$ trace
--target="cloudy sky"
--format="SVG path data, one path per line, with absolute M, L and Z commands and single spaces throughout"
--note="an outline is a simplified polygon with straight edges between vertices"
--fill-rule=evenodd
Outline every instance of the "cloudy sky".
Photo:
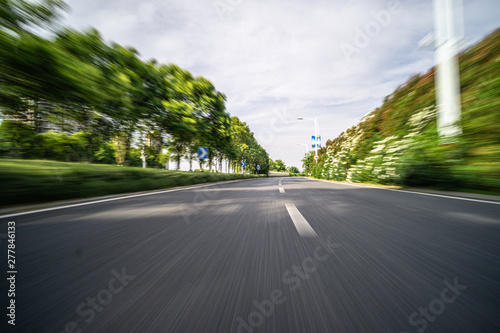
M 314 122 L 309 120 L 297 121 L 298 116 L 317 118 L 323 142 L 334 138 L 347 128 L 358 123 L 368 111 L 381 105 L 382 99 L 413 74 L 425 72 L 435 63 L 432 49 L 418 49 L 418 42 L 433 29 L 433 5 L 431 0 L 228 0 L 66 0 L 71 9 L 64 22 L 76 28 L 96 27 L 106 40 L 137 48 L 144 60 L 154 58 L 163 63 L 175 63 L 197 75 L 204 76 L 213 82 L 218 90 L 226 94 L 228 111 L 248 124 L 261 145 L 267 150 L 272 159 L 282 159 L 286 164 L 300 167 L 306 146 L 314 132 Z M 500 0 L 464 0 L 465 34 L 471 44 L 500 26 Z

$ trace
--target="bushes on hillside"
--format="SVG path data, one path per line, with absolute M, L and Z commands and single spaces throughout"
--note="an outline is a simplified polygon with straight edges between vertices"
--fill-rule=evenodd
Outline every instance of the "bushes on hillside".
M 304 168 L 318 178 L 415 186 L 427 186 L 445 188 L 474 189 L 500 191 L 500 111 L 500 61 L 500 28 L 478 44 L 460 55 L 462 116 L 460 123 L 462 134 L 447 145 L 439 141 L 436 125 L 436 116 L 434 83 L 435 67 L 424 75 L 415 75 L 384 99 L 383 105 L 367 114 L 358 125 L 348 129 L 334 139 L 327 141 L 327 148 L 321 150 L 318 162 L 314 162 L 311 155 L 304 157 Z

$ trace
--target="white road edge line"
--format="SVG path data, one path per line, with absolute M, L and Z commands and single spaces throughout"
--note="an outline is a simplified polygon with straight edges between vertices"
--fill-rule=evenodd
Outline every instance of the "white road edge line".
M 330 183 L 349 186 L 365 188 L 369 188 L 376 189 L 392 191 L 400 193 L 414 194 L 438 197 L 461 200 L 477 202 L 484 203 L 495 204 L 499 206 L 500 202 L 491 201 L 476 199 L 443 195 L 427 193 L 410 191 L 406 191 L 402 190 L 386 188 L 376 187 L 364 185 L 351 184 L 347 183 L 338 182 L 334 182 L 326 180 L 318 179 L 312 179 L 315 180 Z
M 281 193 L 285 193 L 285 191 L 283 187 L 279 187 L 280 194 Z
M 197 186 L 192 186 L 174 189 L 153 192 L 151 193 L 145 193 L 125 196 L 121 197 L 105 199 L 87 202 L 80 203 L 40 209 L 29 211 L 20 212 L 3 215 L 0 215 L 0 219 L 32 214 L 63 209 L 76 207 L 90 205 L 99 203 L 108 202 L 126 199 L 131 198 L 147 196 L 167 193 L 194 189 L 217 185 L 220 184 L 226 184 L 240 181 L 249 180 L 247 179 L 237 179 L 239 180 L 234 180 L 214 183 Z
M 318 237 L 317 233 L 314 230 L 300 212 L 296 207 L 294 204 L 289 203 L 285 203 L 286 208 L 298 232 L 301 237 Z

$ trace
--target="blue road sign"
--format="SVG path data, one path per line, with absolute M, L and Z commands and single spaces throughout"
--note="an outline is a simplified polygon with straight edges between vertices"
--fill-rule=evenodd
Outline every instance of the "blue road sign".
M 198 158 L 200 159 L 204 159 L 208 158 L 208 148 L 206 147 L 198 147 Z
M 257 170 L 260 170 L 260 165 L 257 165 Z
M 317 147 L 320 148 L 321 148 L 321 136 L 318 136 L 317 139 Z
M 315 148 L 316 146 L 316 137 L 314 136 L 313 135 L 311 140 L 312 144 L 312 148 Z
M 245 161 L 241 161 L 241 167 L 244 168 L 245 166 Z

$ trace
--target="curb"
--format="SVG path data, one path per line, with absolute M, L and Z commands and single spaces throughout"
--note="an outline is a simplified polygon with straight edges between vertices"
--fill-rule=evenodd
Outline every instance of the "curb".
M 305 177 L 305 178 L 313 180 L 350 186 L 380 189 L 402 192 L 412 193 L 425 195 L 449 197 L 459 199 L 467 199 L 475 201 L 487 201 L 492 203 L 496 203 L 500 204 L 500 196 L 487 194 L 482 194 L 474 193 L 449 191 L 429 189 L 416 188 L 397 186 L 387 185 L 383 185 L 360 183 L 354 183 L 331 180 L 318 179 L 310 177 Z
M 146 196 L 186 190 L 188 190 L 212 186 L 219 184 L 261 179 L 262 178 L 247 178 L 245 179 L 237 179 L 222 181 L 202 183 L 191 185 L 180 186 L 169 188 L 146 191 L 130 192 L 118 194 L 94 197 L 66 200 L 54 201 L 43 203 L 27 205 L 19 205 L 7 207 L 0 209 L 0 219 L 18 215 L 25 215 L 44 211 L 55 210 L 77 206 L 89 205 L 93 203 L 113 201 L 135 197 Z

